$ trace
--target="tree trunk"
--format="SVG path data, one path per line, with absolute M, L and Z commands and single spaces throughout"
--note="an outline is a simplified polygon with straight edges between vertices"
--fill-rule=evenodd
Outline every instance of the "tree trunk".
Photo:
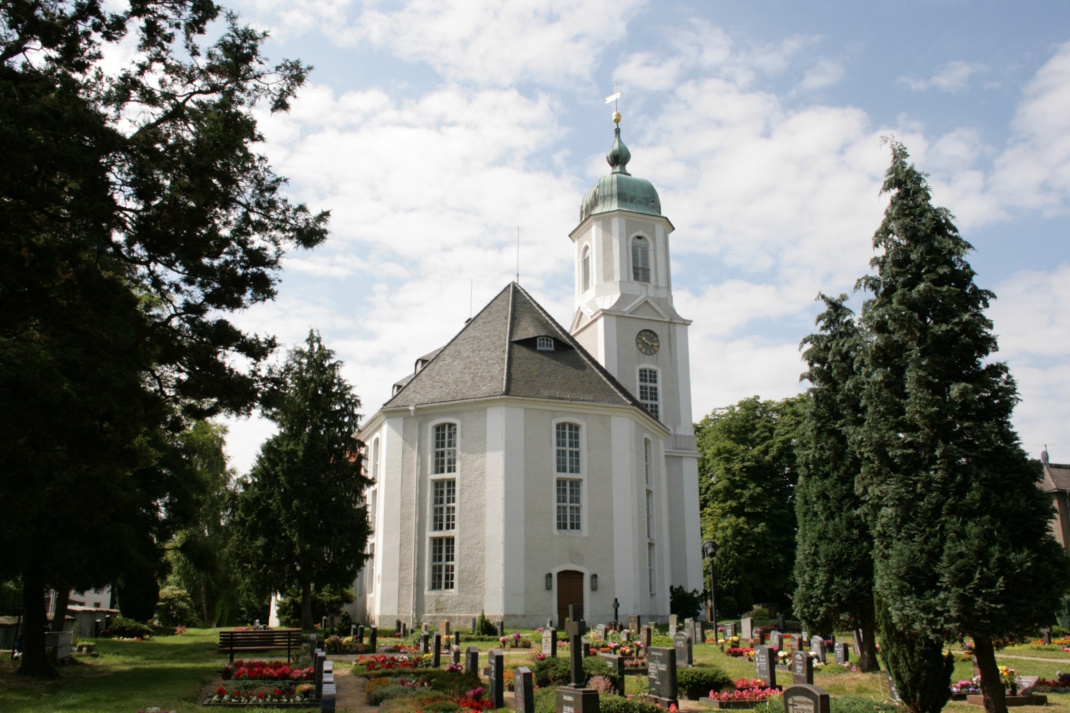
M 51 624 L 51 632 L 63 632 L 68 609 L 70 597 L 70 591 L 69 584 L 64 581 L 56 585 L 56 589 L 55 610 Z
M 302 629 L 313 629 L 312 603 L 311 582 L 307 581 L 302 583 L 301 621 L 301 625 Z
M 992 640 L 987 638 L 974 637 L 974 652 L 981 675 L 981 682 L 980 686 L 986 713 L 1007 713 L 1007 709 L 1004 686 L 1000 678 Z
M 861 613 L 860 620 L 861 642 L 858 665 L 858 670 L 863 673 L 876 672 L 880 670 L 875 639 L 875 612 L 871 598 L 868 604 Z
M 18 673 L 23 675 L 45 677 L 57 677 L 57 672 L 46 654 L 45 637 L 45 630 L 47 623 L 44 595 L 45 587 L 43 574 L 38 570 L 23 572 L 23 627 L 22 648 L 23 652 Z

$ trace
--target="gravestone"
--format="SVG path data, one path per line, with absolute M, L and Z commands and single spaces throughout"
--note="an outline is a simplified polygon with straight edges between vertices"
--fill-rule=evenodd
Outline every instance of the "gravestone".
M 1042 628 L 1043 643 L 1046 645 L 1050 645 L 1052 642 L 1052 633 L 1050 628 Z
M 603 624 L 599 624 L 596 628 L 596 632 L 600 640 L 605 641 L 606 633 L 606 626 Z
M 902 702 L 897 690 L 893 679 L 889 673 L 885 673 L 886 680 L 889 688 L 889 696 L 893 702 L 898 704 Z
M 834 643 L 835 664 L 846 666 L 850 664 L 850 649 L 843 641 Z
M 429 633 L 429 628 L 428 624 L 425 622 L 421 624 L 421 634 L 425 634 Z
M 783 615 L 783 614 L 779 614 L 777 618 L 777 629 L 783 631 L 786 627 L 785 617 Z
M 357 627 L 357 644 L 363 644 L 364 638 L 364 625 L 362 624 Z
M 450 662 L 452 666 L 459 666 L 461 663 L 461 650 L 460 646 L 456 645 L 452 645 L 450 648 Z
M 474 646 L 470 646 L 466 651 L 465 664 L 465 673 L 478 674 L 478 664 L 479 652 L 478 648 Z
M 450 635 L 451 631 L 450 624 L 450 620 L 439 621 L 439 634 L 444 638 Z
M 725 639 L 727 640 L 735 636 L 736 636 L 736 627 L 734 622 L 727 622 L 723 624 L 724 630 Z
M 492 707 L 496 709 L 504 707 L 504 655 L 502 649 L 494 649 L 489 652 L 489 697 L 492 702 Z
M 633 615 L 629 617 L 629 631 L 635 633 L 639 633 L 639 628 L 641 624 L 641 617 L 637 615 Z
M 317 650 L 315 655 L 314 666 L 314 677 L 316 696 L 318 700 L 322 695 L 323 675 L 324 664 L 326 660 L 325 653 L 321 650 Z
M 377 627 L 373 626 L 369 628 L 368 640 L 368 644 L 371 652 L 375 654 L 377 647 L 377 637 L 378 631 Z
M 581 650 L 583 658 L 590 657 L 590 644 L 586 640 L 582 640 Z
M 667 710 L 672 706 L 678 707 L 676 652 L 674 648 L 653 647 L 648 652 L 648 694 L 651 700 L 660 707 Z
M 477 631 L 477 618 L 473 617 L 471 621 L 470 633 L 474 635 L 482 633 L 482 632 Z
M 430 638 L 428 632 L 424 631 L 420 635 L 420 651 L 421 655 L 424 655 L 430 653 Z
M 785 713 L 830 713 L 830 698 L 828 693 L 810 684 L 797 684 L 783 690 L 783 705 Z
M 327 617 L 325 616 L 321 618 L 321 629 L 326 629 L 327 627 Z
M 530 668 L 523 666 L 517 668 L 514 673 L 514 683 L 517 713 L 534 713 L 535 709 L 534 692 L 534 682 L 533 673 Z
M 615 597 L 612 604 L 614 612 L 614 625 L 619 627 L 619 600 Z
M 790 636 L 792 651 L 796 652 L 803 651 L 804 645 L 804 640 L 802 636 L 798 634 Z
M 854 654 L 860 657 L 861 653 L 863 639 L 862 632 L 859 628 L 854 631 Z
M 402 637 L 404 638 L 408 638 L 410 634 L 408 624 L 404 622 L 402 624 Z
M 774 631 L 769 634 L 768 644 L 779 651 L 783 650 L 783 636 L 780 631 Z
M 557 658 L 557 644 L 556 629 L 552 628 L 545 628 L 542 634 L 542 655 Z
M 630 630 L 626 629 L 626 630 L 620 632 L 620 638 L 622 642 L 627 642 L 631 640 L 631 636 L 632 634 Z
M 826 658 L 825 645 L 825 641 L 823 637 L 819 635 L 814 635 L 811 639 L 811 652 L 816 656 L 818 661 L 823 664 L 827 663 Z
M 550 628 L 554 628 L 554 624 L 552 619 L 547 619 L 546 623 L 545 628 L 549 629 Z
M 441 664 L 441 657 L 442 637 L 440 633 L 436 632 L 433 639 L 432 664 L 433 668 L 439 668 Z
M 400 619 L 397 619 L 395 623 L 395 637 L 402 637 L 402 623 Z
M 317 643 L 317 637 L 314 633 L 309 635 L 309 649 L 310 653 L 315 652 L 317 649 L 318 644 Z
M 676 664 L 681 667 L 691 667 L 693 664 L 693 641 L 683 632 L 678 632 L 674 642 L 675 655 L 674 659 Z
M 691 618 L 685 618 L 683 625 L 683 633 L 694 641 L 694 620 Z
M 668 631 L 670 638 L 674 638 L 677 632 L 678 622 L 678 616 L 674 614 L 669 616 L 669 629 Z
M 740 634 L 739 635 L 742 640 L 750 640 L 753 636 L 753 619 L 750 617 L 743 617 L 740 622 L 741 626 Z
M 803 640 L 803 641 L 808 643 L 811 639 L 810 635 L 806 630 L 802 630 L 801 632 L 801 636 Z
M 351 638 L 356 639 L 356 625 L 351 625 L 351 629 L 350 636 Z
M 625 695 L 625 667 L 624 658 L 618 655 L 608 654 L 601 654 L 600 658 L 606 661 L 610 669 L 610 675 L 613 679 L 618 695 Z
M 761 646 L 765 645 L 766 641 L 766 633 L 760 628 L 755 628 L 753 631 L 752 640 L 752 644 L 754 647 Z
M 756 677 L 764 681 L 771 688 L 776 688 L 776 655 L 774 651 L 771 647 L 765 645 L 761 645 L 755 648 L 755 663 Z
M 504 620 L 498 622 L 497 629 L 499 639 L 505 635 Z
M 558 687 L 556 695 L 556 713 L 598 713 L 599 707 L 598 692 L 592 689 L 585 688 L 586 678 L 583 668 L 584 649 L 586 645 L 582 638 L 588 629 L 580 614 L 580 604 L 569 605 L 569 621 L 566 626 L 570 647 L 570 664 L 571 679 L 569 684 Z
M 651 646 L 652 640 L 652 629 L 650 625 L 645 625 L 641 627 L 640 638 L 640 642 L 643 648 L 647 649 Z
M 807 652 L 802 650 L 796 650 L 792 656 L 792 667 L 793 683 L 797 685 L 804 684 L 813 684 L 813 661 Z

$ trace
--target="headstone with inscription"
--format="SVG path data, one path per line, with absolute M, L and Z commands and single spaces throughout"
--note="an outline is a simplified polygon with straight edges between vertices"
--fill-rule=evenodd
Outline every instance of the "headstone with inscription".
M 625 667 L 624 658 L 620 656 L 611 654 L 601 654 L 599 658 L 605 661 L 608 665 L 610 669 L 610 674 L 619 695 L 625 695 Z
M 652 647 L 648 652 L 648 694 L 651 700 L 660 707 L 667 710 L 672 706 L 678 706 L 677 678 L 676 673 L 676 652 L 674 648 Z
M 681 667 L 691 667 L 693 664 L 693 641 L 683 632 L 679 632 L 674 640 L 675 658 L 676 664 Z
M 435 632 L 433 639 L 432 664 L 433 668 L 439 668 L 441 664 L 442 635 L 438 632 Z
M 734 622 L 727 622 L 723 624 L 724 630 L 724 634 L 726 640 L 730 639 L 736 635 L 736 627 Z
M 819 662 L 823 664 L 827 663 L 826 659 L 825 642 L 824 638 L 820 635 L 815 634 L 811 639 L 811 651 L 816 657 Z
M 489 697 L 495 709 L 504 707 L 504 655 L 502 649 L 494 649 L 489 652 Z
M 739 635 L 742 640 L 750 640 L 753 636 L 753 619 L 750 617 L 743 617 L 740 621 L 741 628 Z
M 597 635 L 600 640 L 605 641 L 606 633 L 606 624 L 599 624 L 596 628 Z
M 783 692 L 782 700 L 785 713 L 830 713 L 830 698 L 828 693 L 810 684 L 797 684 L 787 688 Z
M 649 625 L 645 625 L 641 627 L 640 636 L 640 643 L 644 649 L 648 649 L 651 645 L 652 641 L 652 627 Z
M 768 644 L 778 651 L 783 651 L 783 636 L 780 631 L 773 631 L 769 633 Z
M 514 684 L 516 703 L 516 709 L 517 713 L 534 713 L 535 709 L 534 692 L 534 680 L 533 673 L 530 668 L 523 666 L 517 668 L 514 673 Z
M 668 631 L 670 638 L 674 638 L 677 632 L 678 624 L 678 616 L 674 614 L 669 616 Z
M 478 668 L 479 650 L 475 646 L 471 646 L 466 650 L 465 661 L 465 672 L 478 674 Z
M 777 686 L 776 679 L 776 656 L 775 652 L 771 647 L 764 645 L 760 645 L 754 649 L 755 661 L 756 678 L 760 679 L 766 683 L 767 687 L 774 688 Z
M 793 684 L 813 684 L 813 662 L 808 652 L 801 650 L 796 650 L 792 655 L 792 666 Z
M 641 622 L 641 617 L 637 615 L 633 615 L 629 617 L 629 623 L 628 630 L 634 633 L 638 633 Z
M 789 637 L 793 653 L 795 652 L 803 651 L 805 645 L 803 637 L 799 634 L 794 634 Z
M 542 655 L 557 658 L 557 644 L 556 629 L 552 628 L 547 628 L 543 630 L 542 637 Z
M 848 646 L 845 642 L 840 641 L 834 644 L 834 651 L 836 664 L 846 666 L 850 664 L 850 650 Z

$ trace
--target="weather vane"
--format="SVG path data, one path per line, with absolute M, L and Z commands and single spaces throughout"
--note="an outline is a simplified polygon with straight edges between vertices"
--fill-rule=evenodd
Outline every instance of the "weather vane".
M 605 98 L 605 103 L 609 104 L 611 101 L 614 105 L 613 121 L 619 126 L 621 119 L 621 115 L 618 109 L 618 101 L 622 94 L 620 91 L 615 91 L 613 94 Z M 614 80 L 614 88 L 617 89 L 617 82 Z

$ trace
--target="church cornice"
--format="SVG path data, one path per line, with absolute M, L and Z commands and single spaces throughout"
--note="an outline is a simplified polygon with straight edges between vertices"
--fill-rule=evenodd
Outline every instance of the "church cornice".
M 615 209 L 615 210 L 592 214 L 580 222 L 569 234 L 570 239 L 575 242 L 579 236 L 585 231 L 587 226 L 593 221 L 600 221 L 610 219 L 618 216 L 654 222 L 663 222 L 667 227 L 667 233 L 673 232 L 675 228 L 671 221 L 663 215 L 655 215 L 622 209 Z

